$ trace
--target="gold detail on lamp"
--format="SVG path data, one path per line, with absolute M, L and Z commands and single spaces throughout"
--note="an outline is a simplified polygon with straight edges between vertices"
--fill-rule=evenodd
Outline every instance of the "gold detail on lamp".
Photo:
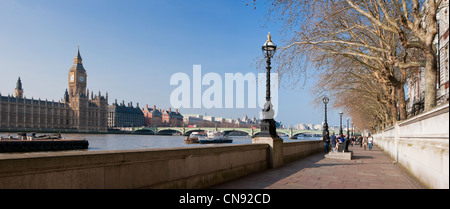
M 269 33 L 268 31 L 267 39 L 266 43 L 271 42 L 272 42 L 271 39 L 270 31 Z

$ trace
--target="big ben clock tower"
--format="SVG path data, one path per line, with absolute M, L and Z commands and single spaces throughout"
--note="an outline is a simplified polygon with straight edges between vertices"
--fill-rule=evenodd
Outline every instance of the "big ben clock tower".
M 75 56 L 73 65 L 70 69 L 69 74 L 69 99 L 78 94 L 81 95 L 86 95 L 87 77 L 86 71 L 84 68 L 82 63 L 82 59 L 80 54 L 79 47 L 78 48 L 77 55 Z
M 74 59 L 74 62 L 68 73 L 68 77 L 69 91 L 66 90 L 65 97 L 66 104 L 68 103 L 70 110 L 69 114 L 71 117 L 68 122 L 73 128 L 83 132 L 91 131 L 102 132 L 102 133 L 107 132 L 108 96 L 106 92 L 106 97 L 102 96 L 99 90 L 98 96 L 88 92 L 87 90 L 87 76 L 86 71 L 83 66 L 82 59 L 80 53 L 79 46 L 77 53 Z
M 82 63 L 82 59 L 80 53 L 78 46 L 77 54 L 74 59 L 73 65 L 69 71 L 69 105 L 73 111 L 74 120 L 72 121 L 77 129 L 87 129 L 88 127 L 87 120 L 88 122 L 88 109 L 89 105 L 88 94 L 86 90 L 87 84 L 87 75 Z

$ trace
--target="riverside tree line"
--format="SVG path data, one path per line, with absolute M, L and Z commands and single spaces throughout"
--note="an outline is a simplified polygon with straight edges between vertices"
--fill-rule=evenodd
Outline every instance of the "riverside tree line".
M 424 107 L 425 111 L 432 109 L 436 104 L 437 62 L 437 49 L 433 42 L 438 32 L 438 23 L 436 18 L 438 11 L 444 8 L 448 8 L 448 1 L 444 0 L 271 0 L 266 2 L 269 6 L 267 20 L 271 22 L 282 23 L 283 29 L 282 45 L 276 55 L 277 69 L 281 76 L 295 86 L 309 76 L 319 76 L 318 80 L 313 91 L 319 102 L 324 95 L 330 97 L 333 108 L 342 109 L 349 114 L 358 128 L 363 129 L 375 130 L 395 123 L 398 119 L 403 120 L 407 117 L 404 87 L 408 77 L 422 67 L 425 67 L 425 94 Z M 249 6 L 253 5 L 257 10 L 258 0 L 248 1 Z

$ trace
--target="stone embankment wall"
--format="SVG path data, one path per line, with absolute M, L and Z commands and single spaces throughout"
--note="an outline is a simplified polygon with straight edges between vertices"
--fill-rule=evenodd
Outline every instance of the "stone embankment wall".
M 269 155 L 269 144 L 243 144 L 239 145 L 226 145 L 182 148 L 103 151 L 76 151 L 37 153 L 13 154 L 0 154 L 0 188 L 117 188 L 205 188 L 246 175 L 268 169 Z M 290 161 L 321 151 L 321 141 L 304 141 L 285 143 L 282 149 L 286 149 L 284 158 Z
M 425 185 L 430 188 L 436 188 L 449 189 L 449 104 L 447 103 L 432 110 L 421 114 L 407 120 L 399 122 L 394 126 L 374 135 L 374 142 L 394 159 L 399 164 L 406 169 Z
M 323 152 L 324 147 L 322 140 L 319 141 L 315 140 L 308 140 L 310 141 L 305 141 L 293 142 L 283 143 L 283 157 L 284 163 L 288 163 L 320 152 Z

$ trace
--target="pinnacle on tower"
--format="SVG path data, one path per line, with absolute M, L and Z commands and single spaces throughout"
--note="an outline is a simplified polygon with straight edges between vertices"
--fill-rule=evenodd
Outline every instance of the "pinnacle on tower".
M 18 80 L 16 84 L 16 89 L 19 90 L 23 90 L 22 87 L 22 83 L 20 77 L 18 77 Z
M 18 98 L 23 98 L 23 92 L 22 83 L 20 77 L 19 77 L 17 82 L 16 84 L 15 93 L 15 97 Z
M 64 96 L 64 100 L 65 102 L 69 102 L 70 100 L 69 101 L 69 96 L 67 88 L 66 88 Z
M 74 59 L 74 64 L 82 64 L 82 59 L 80 53 L 79 46 L 78 44 L 77 54 L 75 58 Z

